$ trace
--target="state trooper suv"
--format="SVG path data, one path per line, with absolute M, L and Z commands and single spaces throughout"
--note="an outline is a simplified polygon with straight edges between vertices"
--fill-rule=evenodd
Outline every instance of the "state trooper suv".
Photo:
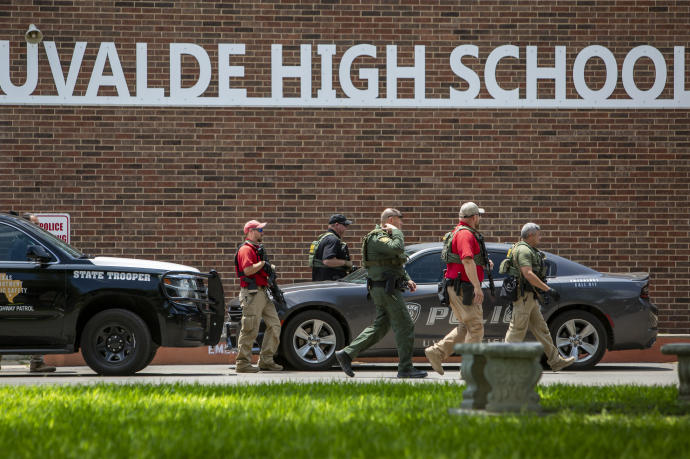
M 224 316 L 224 294 L 220 279 L 215 271 L 205 274 L 192 267 L 146 260 L 89 256 L 82 253 L 36 225 L 16 216 L 0 213 L 0 354 L 61 354 L 81 351 L 86 363 L 97 373 L 103 375 L 130 375 L 146 367 L 152 360 L 159 346 L 192 347 L 217 344 L 220 338 Z

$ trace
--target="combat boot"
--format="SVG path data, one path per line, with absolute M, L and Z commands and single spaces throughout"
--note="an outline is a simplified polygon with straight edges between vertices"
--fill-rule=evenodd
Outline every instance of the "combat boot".
M 272 361 L 267 363 L 261 362 L 258 363 L 258 367 L 260 371 L 282 371 L 284 367 Z
M 425 354 L 433 369 L 435 371 L 442 376 L 444 374 L 444 370 L 442 366 L 442 358 L 439 351 L 431 346 L 425 349 Z
M 423 370 L 421 370 L 413 367 L 411 368 L 403 371 L 399 371 L 397 375 L 398 378 L 424 378 L 427 376 L 427 372 Z
M 354 377 L 356 375 L 352 369 L 351 364 L 351 358 L 345 351 L 341 350 L 335 352 L 336 358 L 341 368 L 346 375 L 350 377 Z
M 553 372 L 559 371 L 574 363 L 575 361 L 575 357 L 569 357 L 567 358 L 559 358 L 559 360 L 553 364 L 550 365 Z
M 29 371 L 32 373 L 47 373 L 54 372 L 56 371 L 56 367 L 47 365 L 43 361 L 37 362 L 31 361 Z
M 236 373 L 258 373 L 260 369 L 256 366 L 254 366 L 249 363 L 238 363 L 240 364 L 236 364 L 236 368 L 235 369 Z

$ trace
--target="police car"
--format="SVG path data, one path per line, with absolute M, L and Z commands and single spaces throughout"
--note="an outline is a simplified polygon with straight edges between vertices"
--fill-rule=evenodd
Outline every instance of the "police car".
M 599 272 L 546 251 L 547 282 L 561 293 L 561 299 L 541 308 L 560 354 L 565 357 L 572 356 L 577 360 L 569 369 L 588 369 L 597 364 L 607 350 L 642 349 L 651 347 L 657 336 L 657 308 L 649 299 L 649 273 L 608 274 Z M 335 362 L 334 354 L 374 321 L 375 307 L 366 297 L 366 270 L 360 269 L 338 281 L 302 283 L 283 287 L 286 305 L 278 309 L 282 322 L 280 353 L 282 361 L 297 369 L 323 369 L 331 367 Z M 458 322 L 450 308 L 441 304 L 436 293 L 445 265 L 440 258 L 442 243 L 407 245 L 406 252 L 409 258 L 405 268 L 417 285 L 416 292 L 403 292 L 411 318 L 415 323 L 415 355 L 423 355 L 423 349 L 444 337 Z M 512 306 L 509 300 L 498 295 L 504 276 L 497 271 L 511 245 L 486 243 L 489 255 L 494 264 L 493 274 L 497 295 L 490 295 L 488 279 L 483 282 L 485 297 L 483 306 L 486 341 L 503 340 L 511 318 Z M 397 356 L 393 333 L 389 333 L 377 344 L 359 356 Z M 236 300 L 230 303 L 231 330 L 237 329 L 241 313 Z
M 60 354 L 81 351 L 85 361 L 99 375 L 130 375 L 146 367 L 153 359 L 159 346 L 192 347 L 217 344 L 220 338 L 224 319 L 224 294 L 220 279 L 215 271 L 205 274 L 189 266 L 137 259 L 94 257 L 84 254 L 36 225 L 16 216 L 0 213 L 0 354 Z

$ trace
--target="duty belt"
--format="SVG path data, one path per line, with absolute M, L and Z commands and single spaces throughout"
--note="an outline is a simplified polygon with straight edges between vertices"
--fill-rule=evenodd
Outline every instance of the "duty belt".
M 387 294 L 392 294 L 396 290 L 403 291 L 407 285 L 406 279 L 401 277 L 400 278 L 392 277 L 392 276 L 387 279 L 382 281 L 374 281 L 367 277 L 367 289 L 369 290 L 372 288 L 377 287 L 384 288 Z

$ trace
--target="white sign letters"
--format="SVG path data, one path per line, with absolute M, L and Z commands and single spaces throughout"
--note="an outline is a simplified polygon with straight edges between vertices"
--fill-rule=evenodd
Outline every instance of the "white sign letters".
M 270 97 L 251 97 L 252 89 L 240 84 L 246 69 L 241 65 L 232 65 L 236 57 L 247 54 L 247 45 L 240 43 L 218 43 L 218 62 L 212 62 L 205 48 L 192 43 L 170 43 L 168 51 L 169 80 L 166 87 L 149 87 L 148 71 L 149 51 L 146 43 L 136 43 L 136 75 L 128 82 L 115 42 L 98 43 L 75 42 L 66 76 L 54 41 L 45 41 L 40 44 L 26 44 L 26 72 L 13 76 L 9 41 L 0 41 L 0 105 L 109 105 L 132 106 L 250 107 L 457 108 L 648 109 L 690 109 L 690 90 L 686 90 L 685 46 L 675 46 L 673 56 L 665 56 L 654 46 L 642 45 L 630 49 L 625 56 L 616 56 L 604 46 L 590 45 L 580 50 L 573 62 L 568 62 L 566 46 L 555 46 L 548 49 L 531 46 L 520 47 L 508 44 L 496 47 L 486 56 L 481 56 L 477 45 L 463 44 L 455 47 L 448 57 L 447 65 L 454 75 L 465 83 L 465 89 L 459 89 L 450 82 L 447 97 L 426 98 L 426 53 L 424 45 L 414 45 L 412 66 L 401 65 L 398 58 L 398 46 L 394 44 L 378 47 L 371 44 L 357 44 L 344 49 L 333 44 L 299 45 L 299 65 L 285 63 L 283 45 L 272 44 L 270 50 Z M 524 65 L 525 91 L 498 79 L 496 74 L 499 66 Z M 39 58 L 47 58 L 55 89 L 54 95 L 34 94 L 39 83 Z M 604 84 L 595 90 L 587 80 L 585 69 L 591 60 L 602 61 L 605 69 Z M 354 86 L 351 71 L 354 62 L 370 62 L 377 59 L 385 65 L 385 94 L 379 94 L 380 72 L 373 64 L 362 65 L 357 75 L 362 82 Z M 635 76 L 635 66 L 642 58 L 651 62 L 654 73 L 653 84 L 638 86 Z M 182 86 L 182 55 L 191 57 L 198 69 L 198 76 L 191 86 Z M 285 79 L 299 79 L 299 96 L 286 97 L 284 91 Z M 553 82 L 554 91 L 551 97 L 538 97 L 537 85 L 543 80 Z M 414 88 L 412 97 L 398 97 L 398 83 L 401 79 L 411 82 Z M 85 68 L 83 59 L 87 46 L 98 47 L 97 57 L 90 68 Z M 482 77 L 462 60 L 486 58 Z M 669 81 L 669 64 L 673 69 L 673 85 L 668 87 L 673 97 L 660 98 Z M 84 94 L 75 94 L 75 87 L 81 77 L 83 82 L 88 76 L 88 85 Z M 545 65 L 538 60 L 538 53 L 552 53 L 553 65 Z M 218 84 L 218 96 L 204 96 L 215 77 Z M 566 84 L 571 78 L 578 97 L 567 98 Z M 627 97 L 610 98 L 619 81 Z M 314 71 L 320 72 L 320 88 L 313 94 Z M 99 95 L 99 89 L 110 87 L 110 96 Z M 479 97 L 483 84 L 490 97 Z M 334 75 L 333 64 L 337 65 L 338 73 Z M 620 80 L 618 68 L 622 62 Z M 337 88 L 344 96 L 338 97 Z

